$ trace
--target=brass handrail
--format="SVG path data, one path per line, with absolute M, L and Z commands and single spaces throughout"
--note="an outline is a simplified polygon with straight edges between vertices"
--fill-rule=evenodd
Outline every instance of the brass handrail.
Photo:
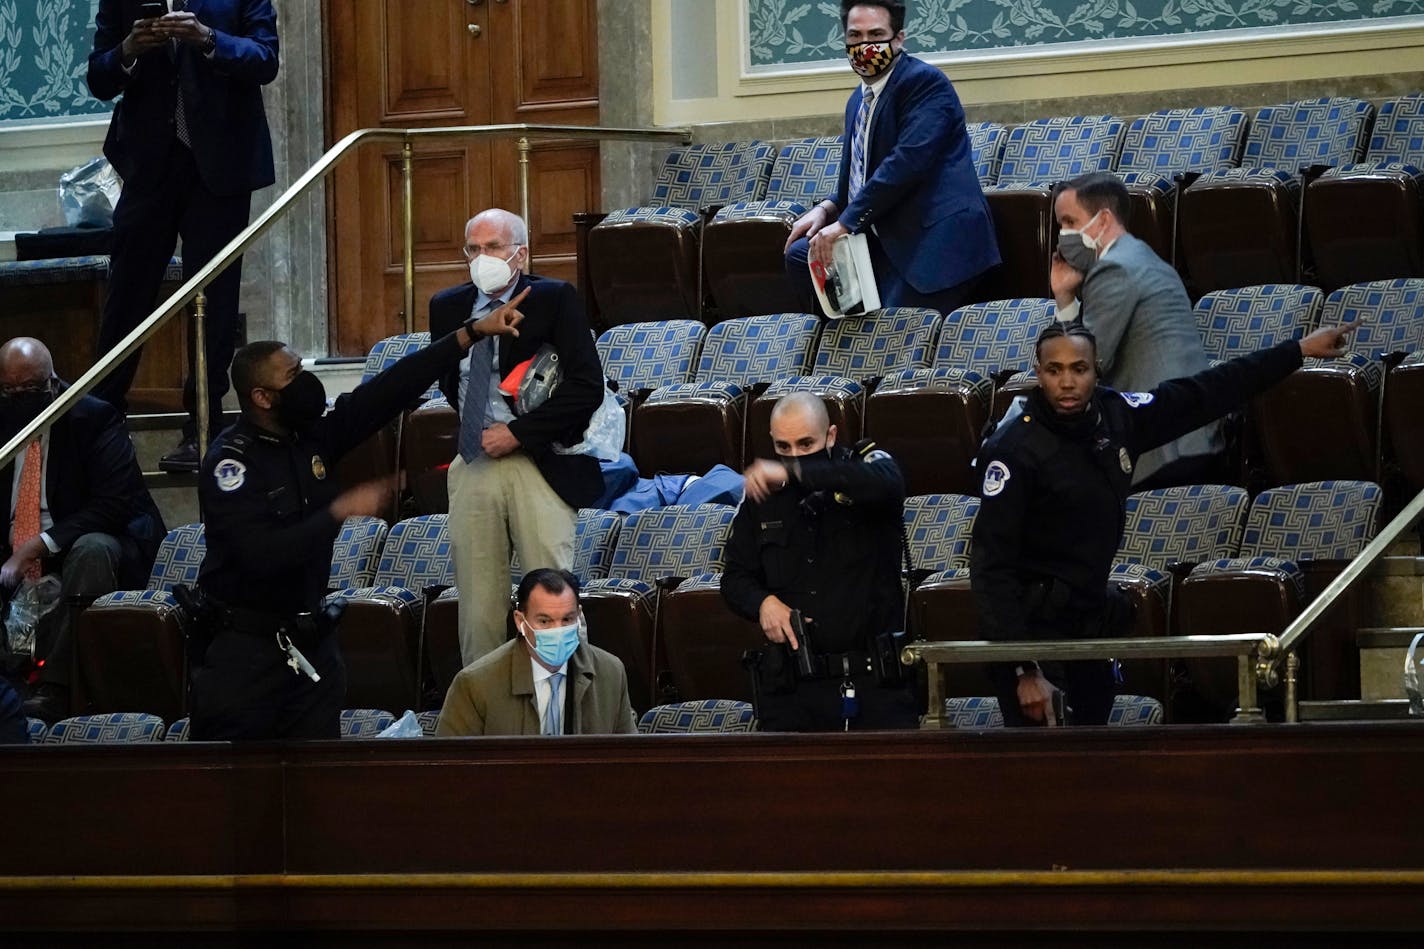
M 113 367 L 137 351 L 181 308 L 202 294 L 207 285 L 274 225 L 294 203 L 324 179 L 359 146 L 375 143 L 401 144 L 406 155 L 415 140 L 472 139 L 521 137 L 521 215 L 528 221 L 528 138 L 586 140 L 691 141 L 692 131 L 687 127 L 661 129 L 523 124 L 406 129 L 363 129 L 350 133 L 333 146 L 235 238 L 79 378 L 0 449 L 0 468 L 12 460 L 23 448 L 111 372 Z M 404 222 L 405 318 L 409 329 L 413 313 L 413 253 L 411 212 L 410 162 L 403 163 L 405 217 Z M 205 351 L 196 349 L 197 364 L 193 368 L 197 390 L 196 408 L 199 415 L 200 451 L 205 449 L 207 405 Z
M 1022 661 L 1026 659 L 1060 661 L 1120 658 L 1236 657 L 1238 662 L 1238 705 L 1233 723 L 1258 723 L 1266 721 L 1264 714 L 1257 704 L 1256 684 L 1263 676 L 1262 667 L 1278 654 L 1277 638 L 1269 634 L 1235 634 L 1140 638 L 1033 641 L 966 641 L 912 642 L 903 648 L 900 659 L 907 665 L 923 660 L 928 667 L 928 725 L 938 720 L 943 704 L 938 666 L 942 664 Z

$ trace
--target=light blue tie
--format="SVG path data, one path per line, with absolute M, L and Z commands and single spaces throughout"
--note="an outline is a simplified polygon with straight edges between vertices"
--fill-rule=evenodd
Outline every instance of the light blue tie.
M 853 131 L 850 175 L 847 199 L 852 201 L 864 185 L 865 174 L 865 156 L 868 139 L 868 126 L 874 93 L 870 88 L 864 90 Z
M 547 735 L 557 736 L 562 734 L 562 715 L 561 684 L 565 676 L 561 673 L 554 673 L 549 677 L 550 691 L 549 705 L 547 706 L 542 734 Z
M 482 337 L 474 343 L 469 351 L 470 367 L 464 397 L 464 403 L 460 407 L 461 422 L 458 445 L 459 454 L 467 465 L 484 454 L 481 439 L 490 397 L 489 391 L 492 371 L 493 341 L 491 337 Z M 490 300 L 472 316 L 481 316 L 498 305 L 498 301 Z

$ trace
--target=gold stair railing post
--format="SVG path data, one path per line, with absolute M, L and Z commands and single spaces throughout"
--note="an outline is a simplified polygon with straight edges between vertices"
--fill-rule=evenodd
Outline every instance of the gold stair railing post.
M 528 266 L 532 269 L 533 252 L 532 247 L 532 237 L 533 229 L 530 217 L 530 197 L 529 184 L 531 144 L 528 136 L 521 136 L 517 141 L 519 186 L 520 190 L 520 214 L 531 236 L 526 238 L 526 254 L 529 262 Z
M 1293 650 L 1287 654 L 1285 662 L 1286 669 L 1284 681 L 1285 685 L 1285 722 L 1290 723 L 1298 723 L 1298 674 L 1300 662 L 1298 653 Z
M 1235 715 L 1231 720 L 1231 724 L 1261 724 L 1265 722 L 1265 716 L 1258 704 L 1257 693 L 1257 660 L 1255 656 L 1248 654 L 1238 656 L 1238 705 Z
M 404 331 L 408 334 L 414 332 L 414 261 L 413 238 L 413 144 L 408 134 L 402 145 L 403 243 L 403 311 Z
M 206 293 L 201 289 L 193 299 L 193 314 L 195 361 L 194 367 L 196 431 L 199 463 L 205 458 L 209 442 L 210 420 L 206 314 Z

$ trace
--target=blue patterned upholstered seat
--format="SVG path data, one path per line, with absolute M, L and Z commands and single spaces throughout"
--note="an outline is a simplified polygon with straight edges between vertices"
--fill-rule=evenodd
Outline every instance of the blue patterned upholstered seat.
M 671 320 L 651 323 L 630 323 L 612 327 L 600 335 L 596 344 L 605 375 L 618 383 L 621 394 L 631 397 L 640 390 L 653 390 L 663 385 L 688 382 L 692 380 L 695 364 L 706 334 L 705 324 L 692 320 Z
M 645 206 L 615 210 L 589 232 L 587 257 L 593 290 L 606 325 L 660 319 L 701 318 L 698 281 L 700 226 L 704 209 L 763 198 L 774 158 L 773 147 L 756 141 L 699 144 L 671 149 L 665 157 Z
M 430 333 L 425 330 L 392 336 L 377 341 L 367 355 L 363 368 L 361 382 L 368 381 L 384 370 L 389 368 L 405 356 L 429 345 L 431 341 Z M 423 401 L 440 396 L 438 385 L 432 384 L 419 399 Z
M 47 735 L 49 730 L 49 726 L 44 720 L 35 718 L 27 718 L 27 735 L 29 743 L 34 744 L 42 743 Z
M 1116 173 L 1128 189 L 1131 201 L 1131 232 L 1148 243 L 1164 260 L 1173 260 L 1177 178 L 1183 174 L 1202 173 L 1233 167 L 1239 159 L 1246 127 L 1246 113 L 1226 106 L 1163 110 L 1133 119 L 1126 131 Z
M 735 700 L 708 699 L 697 701 L 688 701 L 654 707 L 644 713 L 638 724 L 639 732 L 654 734 L 728 733 L 749 732 L 755 730 L 754 710 L 749 703 Z
M 1214 291 L 1203 296 L 1195 306 L 1197 326 L 1208 357 L 1214 360 L 1227 360 L 1301 336 L 1317 324 L 1323 297 L 1318 288 L 1291 284 L 1272 284 Z
M 340 714 L 340 737 L 344 739 L 354 739 L 373 738 L 395 722 L 395 715 L 379 709 L 343 709 Z
M 434 737 L 439 717 L 439 710 L 427 710 L 417 713 L 417 719 L 421 726 L 423 736 L 428 737 Z
M 417 706 L 419 681 L 416 664 L 421 648 L 423 607 L 426 591 L 455 584 L 446 514 L 431 514 L 405 519 L 390 527 L 369 586 L 346 588 L 334 593 L 348 601 L 338 633 L 348 672 L 347 700 L 355 705 L 396 711 Z
M 591 580 L 583 586 L 582 601 L 591 642 L 615 654 L 624 664 L 628 676 L 630 700 L 636 710 L 651 707 L 656 666 L 655 621 L 658 609 L 660 585 L 671 578 L 689 578 L 720 573 L 735 508 L 727 505 L 707 504 L 691 506 L 678 504 L 631 513 L 622 526 L 606 578 Z
M 1365 133 L 1374 110 L 1367 101 L 1345 98 L 1320 98 L 1261 108 L 1251 125 L 1239 167 L 1214 170 L 1203 175 L 1184 192 L 1180 208 L 1181 259 L 1202 290 L 1297 281 L 1301 263 L 1296 255 L 1301 192 L 1301 171 L 1316 166 L 1332 166 L 1360 160 L 1366 144 Z
M 190 731 L 191 725 L 189 717 L 185 716 L 170 723 L 165 733 L 164 740 L 169 742 L 182 741 L 188 741 L 190 736 Z
M 946 571 L 968 568 L 971 533 L 980 502 L 977 497 L 955 494 L 913 495 L 905 499 L 903 514 L 907 541 L 912 564 L 916 570 Z
M 1208 172 L 1236 165 L 1241 152 L 1247 123 L 1245 113 L 1229 106 L 1211 106 L 1198 108 L 1161 110 L 1135 119 L 1127 126 L 1116 170 L 1120 178 L 1130 187 L 1150 188 L 1165 195 L 1174 189 L 1174 176 L 1186 172 Z
M 993 122 L 967 123 L 972 158 L 981 187 L 988 187 L 994 185 L 998 178 L 1008 131 L 1004 126 Z
M 153 714 L 134 712 L 115 712 L 109 713 L 77 716 L 61 720 L 52 726 L 44 740 L 47 744 L 79 744 L 153 742 L 163 741 L 165 732 L 163 719 Z
M 784 145 L 774 160 L 762 199 L 737 200 L 720 208 L 713 219 L 713 223 L 741 220 L 763 219 L 780 221 L 788 225 L 812 206 L 834 191 L 842 153 L 841 137 L 837 136 L 804 139 Z
M 1341 287 L 1327 296 L 1319 318 L 1322 326 L 1361 321 L 1347 344 L 1349 350 L 1342 358 L 1327 360 L 1307 359 L 1302 370 L 1257 401 L 1263 451 L 1273 484 L 1337 478 L 1360 479 L 1376 477 L 1379 449 L 1375 436 L 1383 371 L 1379 354 L 1424 349 L 1424 277 L 1378 281 Z
M 1093 171 L 1111 171 L 1115 164 L 1122 140 L 1124 123 L 1112 115 L 1049 118 L 1034 120 L 1015 127 L 1009 132 L 997 181 L 991 190 L 1031 188 L 1048 188 L 1060 181 Z
M 995 376 L 1033 365 L 1033 340 L 1055 312 L 1052 300 L 1032 298 L 1002 300 L 968 305 L 948 314 L 943 320 L 932 368 L 904 369 L 887 374 L 867 403 L 866 433 L 902 462 L 910 495 L 949 491 L 967 494 L 978 486 L 969 469 L 993 405 Z
M 195 585 L 205 552 L 205 527 L 201 523 L 182 525 L 169 531 L 160 545 L 144 591 L 116 591 L 99 597 L 75 619 L 76 674 L 82 676 L 93 710 L 143 709 L 168 718 L 179 716 L 186 708 L 185 637 L 179 623 L 178 606 L 171 592 L 176 585 Z
M 873 382 L 897 370 L 927 367 L 931 364 L 941 324 L 940 313 L 930 309 L 899 307 L 878 310 L 858 319 L 833 321 L 827 324 L 816 347 L 812 368 L 814 373 L 838 376 L 863 383 Z
M 976 696 L 972 697 L 952 697 L 945 699 L 944 723 L 952 728 L 971 729 L 1003 728 L 1004 722 L 997 698 L 993 696 Z M 1120 727 L 1144 725 L 1161 725 L 1165 721 L 1163 705 L 1154 698 L 1138 695 L 1123 694 L 1115 696 L 1107 725 Z
M 578 510 L 575 531 L 572 571 L 581 583 L 606 577 L 622 522 L 620 516 L 615 512 L 591 508 Z M 511 572 L 512 590 L 516 588 L 525 573 L 516 551 L 511 555 Z
M 660 472 L 702 473 L 719 463 L 739 469 L 743 466 L 743 432 L 746 407 L 745 389 L 807 374 L 820 324 L 811 314 L 783 313 L 726 320 L 710 328 L 703 344 L 693 382 L 657 388 L 634 413 L 634 458 L 645 477 Z
M 373 584 L 378 558 L 389 529 L 384 520 L 376 517 L 348 517 L 343 524 L 333 548 L 329 587 L 336 589 L 368 587 Z
M 1233 555 L 1239 548 L 1248 502 L 1248 495 L 1242 488 L 1220 485 L 1194 485 L 1134 493 L 1127 498 L 1125 526 L 1117 557 L 1118 562 L 1142 564 L 1165 574 L 1174 563 L 1194 563 Z

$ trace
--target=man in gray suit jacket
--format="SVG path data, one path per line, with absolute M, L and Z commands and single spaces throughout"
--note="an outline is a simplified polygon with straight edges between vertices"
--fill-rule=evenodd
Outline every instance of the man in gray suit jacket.
M 1059 247 L 1052 260 L 1051 281 L 1061 321 L 1079 318 L 1096 337 L 1101 377 L 1106 384 L 1121 392 L 1147 392 L 1166 380 L 1193 375 L 1209 367 L 1187 292 L 1175 270 L 1143 242 L 1125 231 L 1130 209 L 1128 193 L 1119 178 L 1099 171 L 1068 180 L 1055 197 L 1055 212 L 1060 228 Z M 1216 483 L 1224 480 L 1222 423 L 1214 421 L 1140 457 L 1134 476 L 1134 490 L 1183 484 Z
M 519 585 L 514 619 L 520 635 L 466 667 L 456 676 L 448 692 L 437 723 L 436 736 L 505 735 L 552 735 L 636 733 L 623 664 L 615 656 L 582 641 L 579 632 L 578 580 L 567 571 L 542 568 L 528 572 Z

